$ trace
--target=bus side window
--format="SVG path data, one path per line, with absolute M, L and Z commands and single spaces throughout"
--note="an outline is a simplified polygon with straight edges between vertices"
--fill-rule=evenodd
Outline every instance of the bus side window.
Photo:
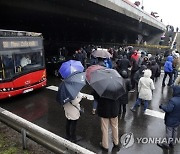
M 15 71 L 16 73 L 21 72 L 21 68 L 20 61 L 21 59 L 20 55 L 15 55 Z
M 12 55 L 5 55 L 4 57 L 3 55 L 3 60 L 5 73 L 5 77 L 8 78 L 12 77 L 14 74 L 14 66 L 13 62 Z
M 4 65 L 2 60 L 2 56 L 0 56 L 0 80 L 3 80 L 5 77 Z

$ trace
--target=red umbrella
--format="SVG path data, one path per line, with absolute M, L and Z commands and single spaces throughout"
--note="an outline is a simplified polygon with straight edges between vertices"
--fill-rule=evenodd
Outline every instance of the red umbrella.
M 89 83 L 91 77 L 91 73 L 99 69 L 104 69 L 106 68 L 100 65 L 93 65 L 89 66 L 86 70 L 86 79 Z

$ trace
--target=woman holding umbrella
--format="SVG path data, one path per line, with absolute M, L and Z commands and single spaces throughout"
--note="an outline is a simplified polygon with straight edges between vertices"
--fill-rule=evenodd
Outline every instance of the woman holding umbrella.
M 86 85 L 85 77 L 85 73 L 84 72 L 80 73 L 81 72 L 75 72 L 61 82 L 58 89 L 56 100 L 63 106 L 67 120 L 66 127 L 66 138 L 71 141 L 73 142 L 77 142 L 78 139 L 76 137 L 76 128 L 77 122 L 80 117 L 80 113 L 81 109 L 80 106 L 80 102 L 82 99 L 87 97 L 79 91 Z
M 81 112 L 80 104 L 80 100 L 81 102 L 82 98 L 85 98 L 83 94 L 79 92 L 75 99 L 63 105 L 65 113 L 66 119 L 67 117 L 66 128 L 66 139 L 67 139 L 73 142 L 77 142 L 78 140 L 76 136 L 76 128 L 77 122 L 80 117 L 80 110 Z

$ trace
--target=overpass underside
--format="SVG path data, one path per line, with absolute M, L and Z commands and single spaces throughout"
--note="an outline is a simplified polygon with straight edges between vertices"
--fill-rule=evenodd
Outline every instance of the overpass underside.
M 162 32 L 156 28 L 140 22 L 139 21 L 119 13 L 115 11 L 102 6 L 96 4 L 87 0 L 33 0 L 29 1 L 19 0 L 1 0 L 0 3 L 1 17 L 0 28 L 3 29 L 21 30 L 28 31 L 34 31 L 43 33 L 45 41 L 62 42 L 81 42 L 118 43 L 122 43 L 124 39 L 129 43 L 134 43 L 137 38 L 138 34 L 144 35 L 142 36 L 148 39 L 149 37 Z

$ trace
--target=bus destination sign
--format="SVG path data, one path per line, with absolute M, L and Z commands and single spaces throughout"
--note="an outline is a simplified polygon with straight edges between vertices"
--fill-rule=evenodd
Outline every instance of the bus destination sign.
M 32 47 L 37 47 L 38 45 L 38 41 L 3 41 L 3 48 L 17 48 Z

